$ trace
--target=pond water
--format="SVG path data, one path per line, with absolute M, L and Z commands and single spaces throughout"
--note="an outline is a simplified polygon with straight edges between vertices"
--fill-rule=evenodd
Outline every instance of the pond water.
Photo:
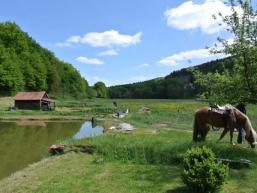
M 40 121 L 18 121 L 16 122 L 0 122 L 0 179 L 9 176 L 10 174 L 23 168 L 34 162 L 36 162 L 47 156 L 48 147 L 56 143 L 60 143 L 67 140 L 75 140 L 90 136 L 98 135 L 103 133 L 103 127 L 96 125 L 92 125 L 91 122 L 71 121 L 52 121 L 48 122 Z

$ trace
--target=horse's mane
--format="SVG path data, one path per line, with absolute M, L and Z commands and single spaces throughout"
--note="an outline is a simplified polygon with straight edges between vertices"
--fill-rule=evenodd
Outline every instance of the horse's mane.
M 255 139 L 257 136 L 255 129 L 253 129 L 252 125 L 249 118 L 245 115 L 246 119 L 244 127 L 245 128 L 245 132 L 247 137 L 249 136 L 251 131 L 253 132 L 253 133 Z
M 242 125 L 244 130 L 245 130 L 246 136 L 247 137 L 249 137 L 250 133 L 252 132 L 254 138 L 256 138 L 257 136 L 255 129 L 253 128 L 250 120 L 247 115 L 246 115 L 239 110 L 233 106 L 229 104 L 226 104 L 226 105 L 222 107 L 225 108 L 225 109 L 234 111 L 235 112 L 231 115 L 234 115 L 235 121 L 238 117 L 239 116 L 245 119 L 244 125 Z

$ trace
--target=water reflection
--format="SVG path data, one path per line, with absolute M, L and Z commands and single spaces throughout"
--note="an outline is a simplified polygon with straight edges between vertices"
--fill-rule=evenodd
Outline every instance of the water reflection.
M 68 139 L 77 139 L 102 133 L 103 128 L 98 126 L 94 127 L 90 126 L 91 122 L 87 122 L 75 121 L 76 122 L 66 121 L 45 122 L 41 121 L 20 121 L 16 122 L 0 122 L 0 179 L 9 175 L 14 172 L 23 168 L 34 162 L 41 160 L 45 156 L 47 155 L 47 151 L 49 146 L 55 143 L 59 143 Z
M 39 120 L 32 120 L 34 121 L 28 120 L 20 120 L 15 123 L 19 126 L 37 126 L 46 127 L 46 125 L 45 121 Z
M 92 136 L 99 135 L 103 133 L 104 128 L 101 126 L 99 126 L 93 122 L 85 122 L 81 127 L 79 131 L 80 132 L 78 132 L 74 135 L 72 139 L 76 140 L 79 139 Z

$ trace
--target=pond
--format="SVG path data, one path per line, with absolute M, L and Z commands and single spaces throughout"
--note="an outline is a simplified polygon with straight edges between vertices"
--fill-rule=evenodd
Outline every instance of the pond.
M 60 143 L 64 141 L 71 140 L 75 140 L 90 136 L 99 135 L 103 133 L 104 128 L 100 126 L 96 125 L 92 125 L 91 122 L 73 121 L 51 121 L 47 122 L 41 121 L 19 121 L 15 122 L 0 122 L 0 179 L 8 176 L 14 172 L 19 170 L 25 167 L 34 162 L 36 162 L 47 156 L 48 147 L 56 143 Z

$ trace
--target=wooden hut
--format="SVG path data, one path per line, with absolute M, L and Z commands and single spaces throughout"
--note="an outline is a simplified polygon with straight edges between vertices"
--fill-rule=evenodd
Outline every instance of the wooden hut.
M 55 105 L 55 101 L 49 98 L 49 97 L 45 91 L 41 91 L 39 92 L 18 92 L 16 95 L 14 99 L 15 105 L 16 108 L 21 109 L 36 109 L 41 110 L 39 109 L 46 110 L 54 110 Z

